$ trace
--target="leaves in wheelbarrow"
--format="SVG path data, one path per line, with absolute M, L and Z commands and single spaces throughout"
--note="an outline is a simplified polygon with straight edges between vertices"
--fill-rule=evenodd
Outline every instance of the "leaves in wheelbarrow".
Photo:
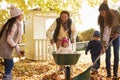
M 76 76 L 71 80 L 90 80 L 90 70 L 92 66 L 91 65 L 88 69 Z

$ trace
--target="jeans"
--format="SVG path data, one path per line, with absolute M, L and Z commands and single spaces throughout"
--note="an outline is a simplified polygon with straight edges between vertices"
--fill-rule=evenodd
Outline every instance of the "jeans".
M 100 58 L 93 67 L 94 70 L 98 70 L 100 66 Z M 92 62 L 93 63 L 94 63 L 98 56 L 91 56 Z
M 114 59 L 113 72 L 114 76 L 118 77 L 116 76 L 118 76 L 118 72 L 119 60 L 119 37 L 115 39 L 115 41 L 114 39 L 112 43 L 113 45 L 113 51 Z M 106 51 L 106 64 L 107 76 L 110 77 L 111 77 L 111 50 L 110 46 L 111 48 L 111 44 Z M 110 38 L 110 40 L 111 40 L 111 39 Z
M 5 70 L 5 74 L 11 74 L 12 69 L 14 65 L 13 59 L 4 59 L 4 64 Z

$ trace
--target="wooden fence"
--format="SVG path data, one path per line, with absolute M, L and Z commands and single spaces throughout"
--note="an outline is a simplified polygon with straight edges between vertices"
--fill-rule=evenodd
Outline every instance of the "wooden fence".
M 52 59 L 53 46 L 51 45 L 49 40 L 45 39 L 35 39 L 35 50 L 36 48 L 35 52 L 36 60 L 52 60 L 53 58 Z

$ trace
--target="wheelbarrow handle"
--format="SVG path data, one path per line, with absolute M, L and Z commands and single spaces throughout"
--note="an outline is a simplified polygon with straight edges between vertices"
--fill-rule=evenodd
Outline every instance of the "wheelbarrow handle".
M 100 54 L 96 59 L 92 65 L 93 68 L 97 62 L 103 54 L 102 51 Z M 108 49 L 108 48 L 112 43 L 114 39 L 112 39 L 107 46 L 106 49 Z

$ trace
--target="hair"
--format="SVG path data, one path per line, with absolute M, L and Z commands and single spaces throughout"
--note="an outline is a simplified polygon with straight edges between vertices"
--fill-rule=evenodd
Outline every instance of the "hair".
M 69 12 L 64 10 L 64 12 L 63 10 L 60 14 L 60 18 L 63 13 L 68 14 L 68 17 L 70 17 L 70 16 Z
M 3 33 L 7 26 L 8 26 L 7 33 L 6 35 L 11 32 L 11 30 L 13 26 L 13 25 L 15 22 L 18 16 L 16 17 L 14 17 L 7 20 L 7 21 L 3 26 L 0 32 L 0 38 L 1 38 Z
M 104 3 L 102 3 L 99 8 L 99 11 L 106 11 L 106 24 L 110 26 L 108 27 L 111 27 L 113 21 L 113 17 L 111 12 L 110 11 L 109 6 L 108 8 L 108 4 Z M 98 23 L 100 26 L 101 27 L 105 26 L 104 25 L 104 21 L 105 23 L 103 16 L 99 15 L 98 19 Z

